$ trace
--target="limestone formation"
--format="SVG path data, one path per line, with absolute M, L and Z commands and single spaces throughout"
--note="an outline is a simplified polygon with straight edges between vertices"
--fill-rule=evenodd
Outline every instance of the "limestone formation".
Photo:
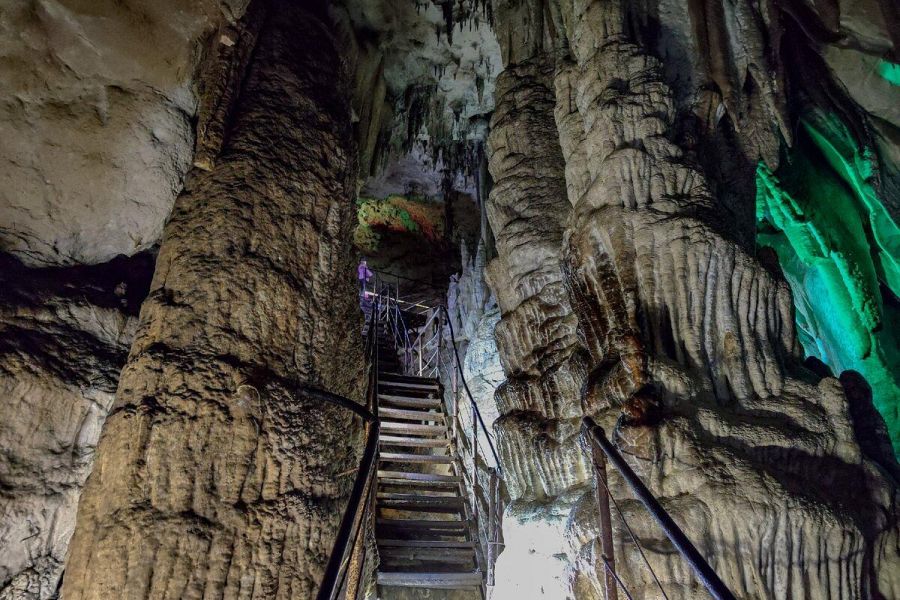
M 0 382 L 3 401 L 0 440 L 0 598 L 50 598 L 57 593 L 68 542 L 73 532 L 79 495 L 93 463 L 94 450 L 113 397 L 118 376 L 135 333 L 138 310 L 149 283 L 152 257 L 142 256 L 97 267 L 29 269 L 8 258 L 3 260 L 0 282 Z
M 721 182 L 710 182 L 692 144 L 687 151 L 675 142 L 683 129 L 684 89 L 677 97 L 666 82 L 666 64 L 654 57 L 618 3 L 574 2 L 562 17 L 573 60 L 559 62 L 556 74 L 556 119 L 572 211 L 556 257 L 564 262 L 565 281 L 589 358 L 583 364 L 589 373 L 581 407 L 560 407 L 576 419 L 547 421 L 536 414 L 514 413 L 497 423 L 503 440 L 522 440 L 503 454 L 512 498 L 570 499 L 587 477 L 578 452 L 565 456 L 560 440 L 575 439 L 580 412 L 597 417 L 636 463 L 640 473 L 740 597 L 890 597 L 897 594 L 898 528 L 893 462 L 882 434 L 854 419 L 852 406 L 870 401 L 844 391 L 835 379 L 816 377 L 800 368 L 790 291 L 777 270 L 770 271 L 745 250 L 744 220 L 733 220 L 741 193 L 719 193 Z M 758 156 L 777 163 L 777 131 L 784 126 L 784 104 L 777 73 L 775 81 L 760 82 L 761 98 L 748 100 L 734 123 L 747 165 Z M 601 597 L 602 567 L 593 499 L 586 493 L 573 505 L 569 522 L 571 592 L 577 597 Z M 697 585 L 682 561 L 656 542 L 661 536 L 634 503 L 624 507 L 669 597 L 695 597 Z M 514 384 L 521 352 L 555 350 L 553 343 L 533 344 L 535 332 L 559 323 L 559 302 L 535 312 L 531 327 L 506 344 L 498 326 L 498 345 L 510 380 L 497 392 L 500 406 L 536 396 L 526 385 Z M 616 528 L 620 572 L 636 597 L 652 597 L 657 587 L 618 522 Z M 735 65 L 707 65 L 696 70 L 717 80 L 727 112 L 742 102 L 727 79 L 730 68 L 753 72 L 741 59 L 763 53 L 745 29 Z M 572 374 L 578 361 L 569 358 L 565 371 L 543 384 L 556 392 L 574 390 Z M 522 76 L 522 63 L 510 65 L 498 79 L 498 115 L 504 115 L 503 79 Z M 788 549 L 800 547 L 822 557 L 822 569 L 810 574 L 803 558 Z M 551 38 L 547 48 L 532 48 L 524 63 L 559 52 L 560 42 Z M 549 236 L 529 234 L 517 238 L 517 248 L 542 248 Z M 855 489 L 853 510 L 833 489 Z M 532 286 L 543 282 L 535 260 L 528 263 Z M 622 482 L 614 475 L 612 488 L 619 498 L 629 496 Z M 544 111 L 540 97 L 515 112 Z M 492 278 L 501 302 L 512 286 Z M 752 117 L 754 101 L 777 118 Z M 545 36 L 554 30 L 546 21 L 530 24 Z M 501 258 L 503 223 L 493 222 Z M 790 514 L 790 526 L 779 524 L 775 514 Z M 502 132 L 502 120 L 495 118 L 492 140 Z M 877 450 L 864 450 L 872 437 L 879 439 Z M 501 170 L 491 200 L 504 183 Z M 527 138 L 529 129 L 518 126 L 516 135 Z M 823 483 L 820 470 L 828 469 L 832 478 Z M 734 13 L 752 9 L 735 5 Z
M 5 2 L 0 17 L 3 53 L 0 99 L 0 176 L 4 183 L 0 195 L 0 243 L 4 249 L 30 264 L 70 264 L 106 262 L 119 254 L 132 254 L 156 244 L 191 161 L 194 139 L 192 120 L 197 110 L 195 78 L 210 35 L 220 24 L 240 18 L 247 2 L 208 0 L 189 4 L 175 1 L 124 4 L 112 1 L 81 3 L 54 1 Z
M 879 600 L 900 597 L 900 400 L 897 396 L 900 265 L 900 14 L 892 0 L 314 0 L 167 0 L 151 3 L 32 0 L 0 6 L 0 589 L 0 600 L 135 598 L 311 598 L 317 593 L 359 458 L 359 420 L 314 394 L 317 387 L 361 402 L 365 383 L 351 231 L 367 209 L 361 199 L 404 195 L 406 224 L 429 242 L 405 247 L 387 234 L 379 257 L 392 272 L 431 272 L 429 299 L 447 294 L 440 366 L 448 412 L 461 415 L 455 451 L 465 463 L 477 533 L 505 548 L 496 564 L 493 598 L 600 599 L 604 577 L 594 473 L 580 443 L 581 418 L 593 417 L 738 598 Z M 702 597 L 699 583 L 614 470 L 610 469 L 617 573 L 634 598 L 662 597 L 645 557 L 669 599 Z M 497 444 L 498 465 L 477 428 L 449 346 L 451 323 L 469 389 Z M 483 522 L 492 467 L 502 468 L 503 535 Z M 443 213 L 447 235 L 429 239 L 431 221 L 413 218 L 421 206 Z M 370 579 L 368 597 L 457 597 L 428 590 L 380 591 Z M 618 508 L 644 550 L 637 551 Z
M 287 598 L 311 596 L 320 582 L 350 479 L 338 476 L 355 465 L 358 442 L 350 412 L 303 393 L 304 384 L 359 399 L 363 365 L 359 349 L 349 246 L 354 169 L 346 87 L 333 38 L 320 12 L 277 1 L 263 26 L 237 103 L 229 137 L 211 172 L 193 172 L 166 227 L 149 296 L 142 308 L 140 329 L 120 379 L 115 404 L 104 429 L 93 470 L 80 503 L 76 530 L 70 547 L 62 593 L 67 599 L 111 597 L 218 597 Z

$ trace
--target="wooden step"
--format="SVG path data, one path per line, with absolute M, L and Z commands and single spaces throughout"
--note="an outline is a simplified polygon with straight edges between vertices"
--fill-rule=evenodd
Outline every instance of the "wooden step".
M 379 489 L 388 487 L 395 488 L 402 492 L 419 493 L 447 493 L 458 494 L 458 483 L 440 481 L 436 482 L 428 481 L 422 481 L 403 479 L 391 479 L 379 478 L 378 484 Z
M 453 502 L 449 503 L 439 502 L 408 502 L 381 500 L 377 501 L 377 508 L 407 512 L 438 513 L 460 513 L 465 509 L 462 500 L 458 498 L 445 498 Z
M 421 519 L 392 519 L 376 518 L 376 529 L 389 529 L 409 533 L 420 532 L 425 531 L 464 535 L 468 530 L 468 524 L 463 521 L 448 521 Z
M 445 496 L 438 496 L 434 497 L 430 496 L 424 496 L 419 493 L 397 493 L 378 491 L 377 496 L 378 499 L 404 501 L 414 501 L 451 500 L 461 500 L 460 496 L 449 497 Z
M 394 563 L 427 562 L 461 564 L 474 567 L 476 558 L 473 549 L 424 548 L 396 548 L 379 546 L 379 555 L 380 563 L 383 567 L 386 562 Z
M 446 435 L 446 427 L 441 425 L 426 425 L 402 422 L 387 421 L 383 421 L 380 428 L 382 432 L 391 433 L 414 434 L 433 437 Z
M 380 452 L 379 459 L 384 462 L 424 463 L 435 464 L 452 464 L 454 459 L 450 456 L 442 455 L 418 454 L 385 452 Z
M 430 573 L 426 572 L 383 572 L 379 571 L 377 575 L 377 585 L 387 586 L 438 589 L 474 589 L 479 587 L 483 581 L 479 571 L 467 572 Z
M 438 387 L 439 383 L 437 379 L 413 375 L 409 375 L 401 373 L 384 371 L 380 374 L 383 378 L 396 381 L 408 381 L 414 383 L 418 382 L 431 384 Z
M 456 476 L 434 474 L 428 473 L 422 473 L 381 470 L 379 469 L 377 473 L 379 480 L 384 479 L 396 480 L 405 482 L 412 481 L 435 483 L 460 483 L 460 478 Z
M 379 439 L 380 443 L 385 446 L 398 446 L 421 447 L 439 448 L 449 446 L 449 439 L 443 438 L 433 439 L 435 438 L 422 438 L 398 436 L 381 435 Z
M 442 409 L 442 403 L 440 399 L 430 398 L 422 398 L 383 394 L 378 394 L 379 402 L 386 403 L 407 408 L 421 408 L 425 409 L 430 408 Z
M 386 381 L 383 379 L 381 374 L 379 374 L 379 387 L 388 387 L 405 388 L 419 390 L 432 390 L 436 391 L 439 389 L 439 385 L 435 384 L 429 384 L 395 381 Z
M 471 541 L 423 540 L 378 539 L 377 543 L 379 547 L 427 548 L 465 549 L 475 549 L 475 543 Z
M 379 417 L 389 419 L 420 421 L 443 422 L 443 414 L 439 412 L 432 412 L 421 410 L 408 410 L 396 408 L 379 407 Z
M 395 546 L 399 548 L 466 548 L 475 549 L 475 542 L 457 542 L 450 540 L 400 540 L 384 539 L 378 541 L 378 546 Z

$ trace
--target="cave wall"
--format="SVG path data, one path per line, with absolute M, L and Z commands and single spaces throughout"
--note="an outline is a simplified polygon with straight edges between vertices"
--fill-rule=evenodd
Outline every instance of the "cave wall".
M 359 363 L 352 345 L 353 307 L 332 298 L 352 298 L 348 237 L 358 172 L 373 190 L 391 193 L 415 171 L 424 190 L 443 186 L 481 198 L 481 145 L 487 130 L 490 172 L 497 182 L 484 208 L 491 231 L 455 290 L 467 374 L 494 425 L 510 497 L 496 594 L 596 597 L 600 580 L 590 472 L 577 443 L 579 417 L 590 413 L 630 452 L 641 473 L 735 589 L 748 597 L 891 597 L 897 594 L 896 468 L 887 434 L 896 438 L 896 226 L 900 181 L 896 8 L 887 0 L 802 2 L 465 0 L 448 13 L 437 3 L 334 2 L 307 25 L 323 46 L 300 51 L 273 33 L 265 11 L 213 0 L 188 4 L 25 2 L 0 10 L 4 60 L 0 62 L 0 174 L 0 247 L 23 262 L 3 264 L 7 293 L 0 299 L 2 407 L 0 482 L 0 597 L 55 597 L 77 504 L 104 420 L 120 387 L 99 468 L 89 484 L 66 584 L 72 595 L 101 595 L 108 584 L 156 596 L 203 588 L 213 595 L 242 587 L 215 562 L 226 557 L 260 583 L 241 589 L 252 595 L 304 594 L 314 587 L 344 491 L 330 476 L 353 461 L 352 439 L 333 440 L 340 458 L 326 467 L 316 462 L 322 448 L 303 434 L 295 447 L 284 440 L 312 422 L 345 427 L 349 422 L 288 389 L 299 380 L 358 396 L 358 373 L 333 366 Z M 844 130 L 817 128 L 839 158 L 817 163 L 817 177 L 843 189 L 860 227 L 827 243 L 831 263 L 857 270 L 837 295 L 860 297 L 837 309 L 816 293 L 816 275 L 772 216 L 789 196 L 815 217 L 825 195 L 798 193 L 812 110 L 833 116 Z M 112 259 L 157 245 L 174 203 L 152 293 L 137 330 L 135 286 Z M 695 582 L 649 527 L 636 533 L 653 547 L 650 559 L 674 597 L 697 594 Z M 142 543 L 156 576 L 136 568 L 91 569 L 92 551 L 114 563 Z M 622 571 L 641 593 L 653 594 L 651 582 L 617 528 Z M 274 559 L 276 530 L 308 543 L 309 553 Z M 260 66 L 282 52 L 301 54 L 299 72 Z M 171 469 L 136 459 L 140 449 L 173 456 Z M 253 532 L 248 515 L 263 515 L 272 528 Z M 831 368 L 807 361 L 797 339 Z M 126 432 L 137 423 L 149 423 L 146 438 Z M 870 343 L 841 345 L 849 330 Z M 115 275 L 84 275 L 83 263 Z M 275 482 L 271 458 L 288 474 Z M 74 271 L 42 271 L 37 265 L 61 265 Z M 147 273 L 141 258 L 125 270 Z M 213 456 L 228 438 L 232 454 Z M 493 295 L 482 289 L 482 261 Z M 777 248 L 778 261 L 757 242 Z M 814 553 L 819 569 L 805 573 Z
M 30 265 L 103 263 L 120 254 L 130 255 L 155 245 L 190 165 L 194 146 L 194 121 L 198 108 L 197 70 L 218 40 L 210 39 L 219 28 L 238 21 L 248 2 L 210 0 L 188 3 L 177 0 L 149 3 L 104 1 L 88 3 L 65 1 L 4 2 L 0 25 L 4 60 L 0 66 L 0 137 L 5 140 L 0 151 L 0 247 Z
M 113 402 L 118 375 L 136 331 L 138 309 L 148 289 L 154 258 L 147 253 L 98 266 L 29 268 L 8 255 L 0 257 L 0 395 L 4 399 L 0 421 L 0 593 L 0 598 L 51 598 L 57 594 L 67 547 L 74 529 L 77 505 L 84 482 L 90 471 L 103 422 Z
M 793 144 L 794 105 L 779 48 L 785 20 L 800 18 L 774 4 L 574 2 L 504 2 L 494 11 L 507 69 L 499 76 L 492 142 L 503 135 L 504 81 L 515 78 L 524 88 L 532 81 L 523 67 L 549 61 L 555 89 L 555 108 L 540 97 L 529 98 L 515 114 L 555 114 L 555 132 L 564 162 L 564 195 L 571 203 L 561 238 L 528 232 L 516 239 L 515 249 L 548 247 L 546 262 L 531 260 L 524 280 L 539 288 L 544 281 L 541 264 L 557 266 L 579 328 L 572 357 L 583 360 L 580 377 L 570 378 L 554 397 L 582 400 L 568 408 L 573 425 L 581 414 L 594 416 L 629 455 L 631 462 L 739 597 L 891 597 L 897 594 L 896 466 L 882 421 L 874 413 L 871 394 L 852 372 L 836 379 L 801 368 L 791 291 L 777 266 L 763 253 L 756 257 L 755 175 L 759 166 L 778 168 L 782 144 Z M 577 435 L 540 415 L 494 426 L 505 439 L 522 439 L 536 446 L 503 454 L 514 507 L 541 490 L 533 532 L 553 520 L 568 543 L 569 593 L 578 598 L 602 597 L 598 522 L 584 462 L 577 452 L 561 457 L 558 441 Z M 632 502 L 623 507 L 669 597 L 695 597 L 698 584 Z M 535 331 L 560 325 L 559 301 L 536 312 L 533 325 L 507 345 L 498 325 L 498 346 L 508 379 L 496 396 L 503 414 L 523 348 L 530 349 Z M 653 596 L 655 585 L 619 523 L 614 524 L 620 573 L 636 597 Z M 537 201 L 549 178 L 545 169 L 539 186 L 531 182 L 516 207 Z M 504 176 L 502 144 L 491 157 L 498 201 Z M 513 286 L 491 280 L 501 304 Z M 512 164 L 530 165 L 528 140 Z M 615 474 L 610 485 L 620 499 L 630 496 Z M 503 258 L 503 223 L 491 221 Z M 557 336 L 534 352 L 556 350 L 564 336 Z M 529 139 L 528 127 L 511 127 L 518 139 Z M 544 208 L 542 224 L 555 222 L 557 213 Z M 571 506 L 563 524 L 558 514 L 563 501 Z M 809 555 L 818 556 L 816 571 L 808 569 Z M 555 488 L 538 487 L 548 473 Z M 841 490 L 854 490 L 852 503 Z
M 115 403 L 103 429 L 94 466 L 81 499 L 62 590 L 64 598 L 227 596 L 262 598 L 309 597 L 317 590 L 352 480 L 338 476 L 356 465 L 361 428 L 350 412 L 303 391 L 306 384 L 360 400 L 362 395 L 364 365 L 357 333 L 361 324 L 352 281 L 351 230 L 356 167 L 349 106 L 349 80 L 323 7 L 271 2 L 236 101 L 229 133 L 212 169 L 192 171 L 166 226 L 148 299 L 143 303 L 138 332 L 118 384 Z

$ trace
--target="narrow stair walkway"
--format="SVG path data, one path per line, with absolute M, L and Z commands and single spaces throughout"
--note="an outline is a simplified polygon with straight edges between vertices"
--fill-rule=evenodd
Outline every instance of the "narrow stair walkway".
M 482 575 L 478 565 L 471 518 L 457 471 L 443 410 L 438 380 L 404 375 L 389 333 L 383 327 L 379 332 L 379 363 L 378 394 L 381 429 L 376 502 L 376 539 L 380 562 L 377 575 L 379 598 L 483 598 Z M 431 590 L 459 590 L 458 593 L 443 594 Z M 429 590 L 418 596 L 412 589 Z M 395 588 L 407 588 L 404 593 Z

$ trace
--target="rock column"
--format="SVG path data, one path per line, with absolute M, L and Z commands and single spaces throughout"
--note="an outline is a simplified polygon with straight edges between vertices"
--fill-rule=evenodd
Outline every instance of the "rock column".
M 844 393 L 836 378 L 819 378 L 799 367 L 790 290 L 776 269 L 766 267 L 736 242 L 736 224 L 727 221 L 703 171 L 674 140 L 680 115 L 662 73 L 661 62 L 626 31 L 622 2 L 575 2 L 569 33 L 574 63 L 557 74 L 557 117 L 573 208 L 563 243 L 566 281 L 591 359 L 591 374 L 582 409 L 602 422 L 646 482 L 739 598 L 879 598 L 900 594 L 896 483 L 881 470 L 892 457 L 863 449 L 859 441 L 884 435 L 854 416 L 854 404 L 867 401 Z M 669 598 L 693 598 L 702 593 L 689 570 L 638 505 L 627 501 L 621 504 Z M 578 552 L 573 587 L 576 597 L 599 597 L 603 575 L 594 502 L 586 495 L 571 519 L 570 535 Z M 658 588 L 623 528 L 616 523 L 618 571 L 635 597 L 656 596 Z M 614 472 L 611 486 L 620 499 L 630 494 Z
M 356 178 L 348 93 L 338 49 L 320 11 L 309 3 L 274 0 L 261 29 L 220 155 L 211 171 L 194 170 L 167 223 L 149 298 L 142 308 L 139 332 L 120 379 L 115 404 L 102 434 L 95 466 L 83 494 L 66 568 L 63 593 L 67 600 L 113 598 L 309 598 L 316 592 L 333 539 L 356 459 L 359 425 L 347 412 L 304 395 L 297 386 L 304 383 L 359 399 L 363 382 L 349 240 Z
M 544 54 L 507 66 L 496 82 L 497 105 L 491 123 L 489 168 L 495 182 L 486 209 L 496 240 L 497 256 L 487 267 L 488 281 L 497 297 L 502 317 L 494 330 L 499 354 L 507 379 L 495 393 L 499 417 L 494 425 L 506 486 L 513 501 L 504 518 L 504 536 L 509 542 L 498 560 L 497 598 L 530 597 L 542 588 L 547 598 L 565 595 L 565 565 L 552 555 L 565 552 L 564 527 L 573 496 L 572 489 L 585 484 L 589 475 L 578 441 L 580 413 L 579 392 L 584 380 L 586 363 L 579 349 L 576 318 L 569 303 L 560 265 L 561 242 L 570 206 L 566 196 L 564 162 L 553 117 L 554 97 L 552 62 Z

